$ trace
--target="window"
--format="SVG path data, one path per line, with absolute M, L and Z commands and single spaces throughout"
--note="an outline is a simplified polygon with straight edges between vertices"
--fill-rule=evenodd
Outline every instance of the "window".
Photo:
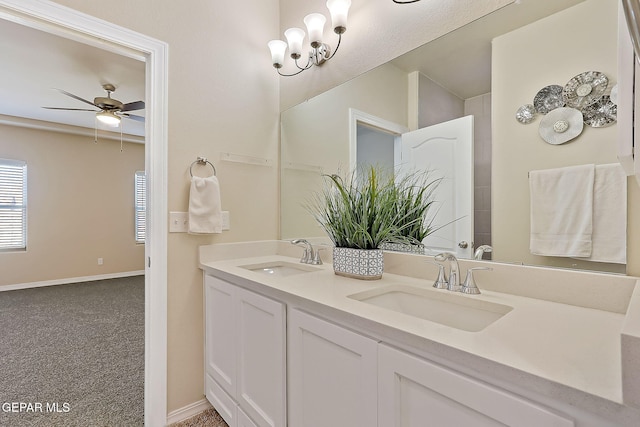
M 26 249 L 26 216 L 27 192 L 26 177 L 27 172 L 26 163 L 22 161 L 0 159 L 0 251 Z
M 146 236 L 146 176 L 144 171 L 137 171 L 135 174 L 135 240 L 139 243 L 144 243 Z

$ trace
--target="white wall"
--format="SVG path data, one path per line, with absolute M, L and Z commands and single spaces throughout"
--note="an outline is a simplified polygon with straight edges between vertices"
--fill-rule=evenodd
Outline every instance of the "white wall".
M 124 142 L 122 153 L 118 141 L 99 138 L 98 143 L 94 143 L 94 136 L 82 136 L 4 125 L 0 125 L 0 157 L 25 161 L 27 165 L 27 249 L 0 253 L 0 286 L 20 284 L 144 270 L 144 245 L 135 242 L 134 229 L 134 173 L 144 169 L 144 145 Z M 98 265 L 97 258 L 103 258 L 103 265 Z
M 419 129 L 458 118 L 464 116 L 465 101 L 436 83 L 427 76 L 420 74 L 418 88 L 418 121 Z

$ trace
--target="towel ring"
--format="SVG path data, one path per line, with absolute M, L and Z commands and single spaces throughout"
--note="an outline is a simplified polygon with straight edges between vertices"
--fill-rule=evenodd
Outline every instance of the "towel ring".
M 192 169 L 195 164 L 200 164 L 204 165 L 208 164 L 212 167 L 213 171 L 213 176 L 216 176 L 216 170 L 214 165 L 204 157 L 198 157 L 196 161 L 192 162 L 192 163 L 189 170 L 191 178 L 193 175 Z

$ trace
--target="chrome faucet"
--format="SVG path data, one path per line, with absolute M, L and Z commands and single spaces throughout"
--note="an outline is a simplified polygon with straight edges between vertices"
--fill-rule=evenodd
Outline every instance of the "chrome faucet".
M 449 261 L 450 270 L 449 273 L 447 288 L 450 291 L 460 291 L 462 287 L 460 283 L 460 273 L 458 261 L 456 257 L 453 253 L 445 252 L 437 255 L 433 258 L 437 261 Z
M 473 273 L 473 271 L 482 270 L 494 270 L 490 267 L 476 267 L 472 268 L 468 268 L 467 275 L 461 288 L 460 292 L 467 294 L 479 294 L 481 293 L 476 283 Z
M 319 249 L 315 249 L 311 243 L 304 239 L 296 239 L 291 241 L 292 244 L 297 245 L 303 244 L 305 247 L 302 256 L 300 260 L 301 263 L 317 265 L 321 265 L 322 261 L 319 254 L 320 250 Z
M 488 245 L 480 245 L 476 250 L 474 254 L 474 259 L 477 260 L 482 260 L 483 256 L 485 252 L 489 253 L 492 252 L 492 247 Z

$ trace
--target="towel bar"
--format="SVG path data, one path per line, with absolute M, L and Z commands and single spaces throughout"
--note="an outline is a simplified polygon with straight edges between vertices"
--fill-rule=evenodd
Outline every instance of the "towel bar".
M 204 165 L 208 164 L 212 167 L 213 171 L 213 175 L 216 176 L 216 170 L 214 165 L 204 157 L 198 157 L 196 161 L 192 162 L 189 169 L 190 175 L 193 178 L 193 174 L 192 169 L 195 164 L 200 164 Z

